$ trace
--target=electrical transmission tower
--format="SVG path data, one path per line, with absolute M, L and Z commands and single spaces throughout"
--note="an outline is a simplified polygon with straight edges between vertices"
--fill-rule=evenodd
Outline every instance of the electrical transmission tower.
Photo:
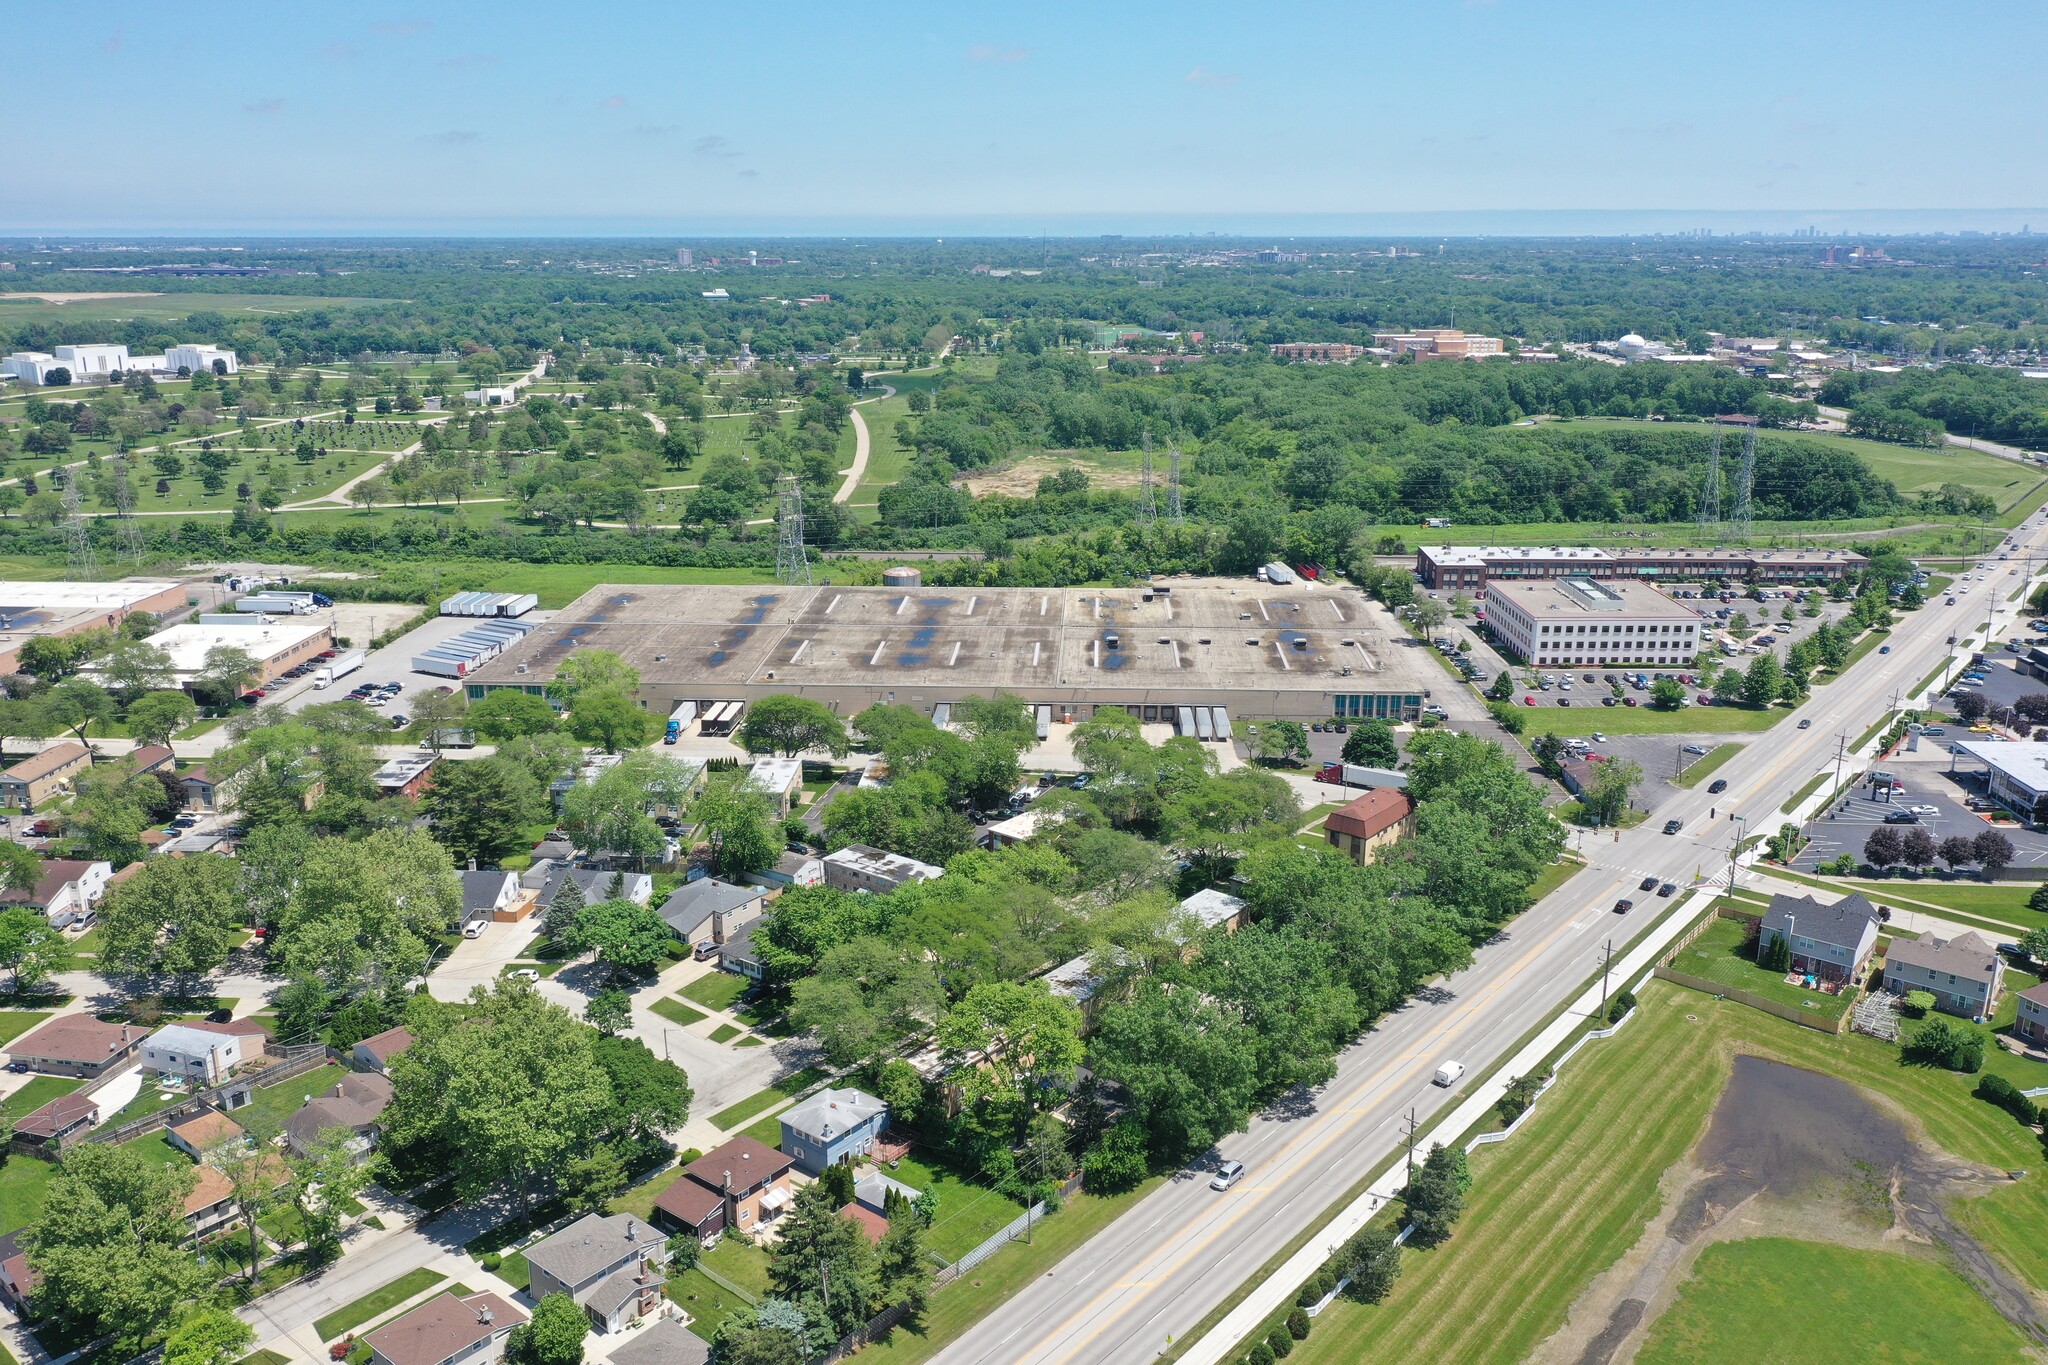
M 778 534 L 777 557 L 777 581 L 784 584 L 809 586 L 812 581 L 803 535 L 802 489 L 793 475 L 784 475 L 778 482 L 777 524 Z
M 88 525 L 83 515 L 76 471 L 68 471 L 63 505 L 66 513 L 64 527 L 67 550 L 67 574 L 74 581 L 92 581 L 99 577 L 99 563 L 90 537 Z
M 1142 435 L 1141 485 L 1138 511 L 1140 527 L 1149 528 L 1156 524 L 1157 512 L 1155 498 L 1151 435 L 1148 428 Z
M 1182 458 L 1177 444 L 1169 444 L 1169 465 L 1166 515 L 1169 521 L 1179 525 L 1184 521 L 1182 495 Z
M 1713 431 L 1711 449 L 1700 502 L 1698 519 L 1701 532 L 1706 535 L 1715 534 L 1721 519 L 1722 482 L 1721 461 L 1722 427 L 1717 424 Z
M 111 489 L 111 496 L 118 518 L 116 524 L 121 558 L 139 567 L 144 559 L 145 543 L 140 521 L 134 516 L 135 493 L 129 474 L 128 462 L 124 459 L 117 459 L 115 469 L 116 476 Z
M 1744 429 L 1743 442 L 1735 493 L 1735 503 L 1733 515 L 1734 534 L 1741 543 L 1747 544 L 1751 538 L 1753 515 L 1753 489 L 1755 474 L 1755 455 L 1757 439 L 1757 426 L 1751 425 Z

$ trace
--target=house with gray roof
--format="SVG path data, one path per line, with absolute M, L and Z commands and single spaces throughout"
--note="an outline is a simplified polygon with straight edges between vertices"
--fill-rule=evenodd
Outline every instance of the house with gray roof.
M 678 886 L 656 911 L 679 939 L 688 944 L 707 942 L 723 944 L 738 928 L 760 918 L 766 903 L 766 892 L 762 887 L 737 885 L 712 877 L 702 877 Z
M 1930 933 L 1918 939 L 1896 938 L 1888 949 L 1884 985 L 1895 996 L 1919 989 L 1933 994 L 1940 1010 L 1979 1022 L 1989 1019 L 1995 1009 L 2002 982 L 2003 960 L 1992 944 L 1973 931 L 1946 938 Z
M 610 1357 L 611 1365 L 705 1365 L 709 1358 L 709 1346 L 675 1318 L 665 1318 L 648 1327 L 614 1350 Z
M 1811 896 L 1796 897 L 1775 894 L 1759 926 L 1757 949 L 1759 960 L 1774 939 L 1783 937 L 1790 947 L 1793 970 L 1828 982 L 1860 982 L 1876 944 L 1880 922 L 1875 907 L 1859 893 L 1825 906 Z
M 283 1123 L 283 1136 L 294 1155 L 308 1155 L 324 1133 L 337 1128 L 348 1132 L 347 1146 L 359 1158 L 366 1157 L 378 1138 L 380 1117 L 391 1101 L 395 1089 L 388 1077 L 374 1070 L 348 1073 L 328 1092 L 309 1099 Z
M 529 1295 L 536 1302 L 554 1292 L 566 1293 L 585 1311 L 598 1333 L 616 1332 L 635 1320 L 655 1313 L 660 1307 L 667 1255 L 665 1238 L 646 1221 L 631 1215 L 602 1215 L 591 1213 L 528 1249 Z
M 652 877 L 646 873 L 589 868 L 557 863 L 546 871 L 535 899 L 539 906 L 548 907 L 563 887 L 572 882 L 577 886 L 587 905 L 610 899 L 624 899 L 643 906 L 651 901 L 653 886 Z M 620 888 L 616 896 L 609 894 L 615 878 Z
M 484 870 L 470 869 L 459 872 L 462 900 L 461 921 L 463 925 L 500 918 L 518 918 L 515 909 L 523 896 L 518 873 L 497 869 Z
M 888 1106 L 880 1099 L 853 1088 L 825 1088 L 781 1115 L 781 1150 L 802 1170 L 814 1176 L 833 1165 L 865 1155 L 888 1124 Z

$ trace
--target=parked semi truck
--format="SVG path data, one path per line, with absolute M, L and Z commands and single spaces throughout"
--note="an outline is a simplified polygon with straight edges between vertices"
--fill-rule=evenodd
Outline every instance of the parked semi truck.
M 367 653 L 364 649 L 350 649 L 339 653 L 316 671 L 313 685 L 314 689 L 324 689 L 339 679 L 361 668 L 366 661 Z
M 668 719 L 664 739 L 664 744 L 675 744 L 679 739 L 683 730 L 695 721 L 698 709 L 695 702 L 682 702 L 677 705 Z

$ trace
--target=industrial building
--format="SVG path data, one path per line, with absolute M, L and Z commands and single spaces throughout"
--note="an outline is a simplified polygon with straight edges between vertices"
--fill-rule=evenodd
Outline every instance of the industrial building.
M 186 585 L 176 581 L 139 579 L 108 582 L 48 582 L 0 581 L 0 673 L 18 671 L 19 648 L 30 639 L 41 636 L 64 636 L 94 629 L 112 629 L 137 610 L 159 615 L 184 608 L 188 602 Z
M 32 386 L 48 385 L 53 371 L 62 370 L 70 383 L 103 382 L 131 372 L 166 376 L 195 373 L 205 368 L 221 375 L 238 372 L 237 353 L 224 348 L 195 344 L 177 344 L 159 355 L 132 355 L 125 344 L 58 345 L 53 352 L 19 351 L 0 359 L 0 374 Z
M 1504 354 L 1502 338 L 1468 333 L 1452 328 L 1425 328 L 1403 333 L 1374 333 L 1374 346 L 1394 356 L 1412 355 L 1419 359 L 1471 359 Z
M 519 594 L 481 591 L 468 591 L 453 595 L 442 602 L 439 613 L 443 616 L 460 616 L 498 618 L 521 617 L 538 606 L 538 596 L 530 593 Z
M 1498 646 L 1525 662 L 1540 666 L 1689 666 L 1701 646 L 1701 617 L 1645 583 L 1599 581 L 1578 577 L 1540 582 L 1495 584 L 1486 601 L 1486 616 Z
M 1725 584 L 1824 584 L 1860 573 L 1868 559 L 1851 551 L 1828 549 L 1654 549 L 1575 547 L 1423 546 L 1417 549 L 1415 572 L 1425 588 L 1479 595 L 1494 581 L 1578 577 L 1600 580 L 1652 580 L 1715 586 Z
M 291 668 L 333 647 L 332 623 L 299 617 L 278 617 L 262 614 L 209 613 L 200 615 L 196 621 L 176 625 L 149 637 L 148 643 L 168 653 L 179 687 L 190 688 L 205 668 L 206 657 L 213 648 L 225 646 L 246 651 L 258 664 L 256 686 L 264 686 Z
M 1041 725 L 1085 720 L 1103 709 L 1124 709 L 1141 720 L 1174 723 L 1183 712 L 1244 718 L 1416 717 L 1442 673 L 1381 607 L 1346 587 L 1213 581 L 1115 589 L 799 587 L 599 585 L 465 679 L 472 701 L 501 686 L 542 695 L 563 660 L 578 649 L 612 650 L 639 672 L 641 705 L 667 716 L 681 702 L 725 705 L 777 694 L 813 696 L 846 718 L 879 701 L 931 711 L 963 697 L 1007 691 L 1041 710 Z M 702 731 L 713 732 L 708 708 Z

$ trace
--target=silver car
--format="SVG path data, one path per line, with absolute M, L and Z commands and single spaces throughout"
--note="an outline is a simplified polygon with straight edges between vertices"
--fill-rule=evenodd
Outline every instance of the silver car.
M 1210 1189 L 1218 1191 L 1226 1191 L 1242 1180 L 1246 1168 L 1242 1162 L 1234 1160 L 1227 1160 L 1220 1165 L 1210 1184 Z

